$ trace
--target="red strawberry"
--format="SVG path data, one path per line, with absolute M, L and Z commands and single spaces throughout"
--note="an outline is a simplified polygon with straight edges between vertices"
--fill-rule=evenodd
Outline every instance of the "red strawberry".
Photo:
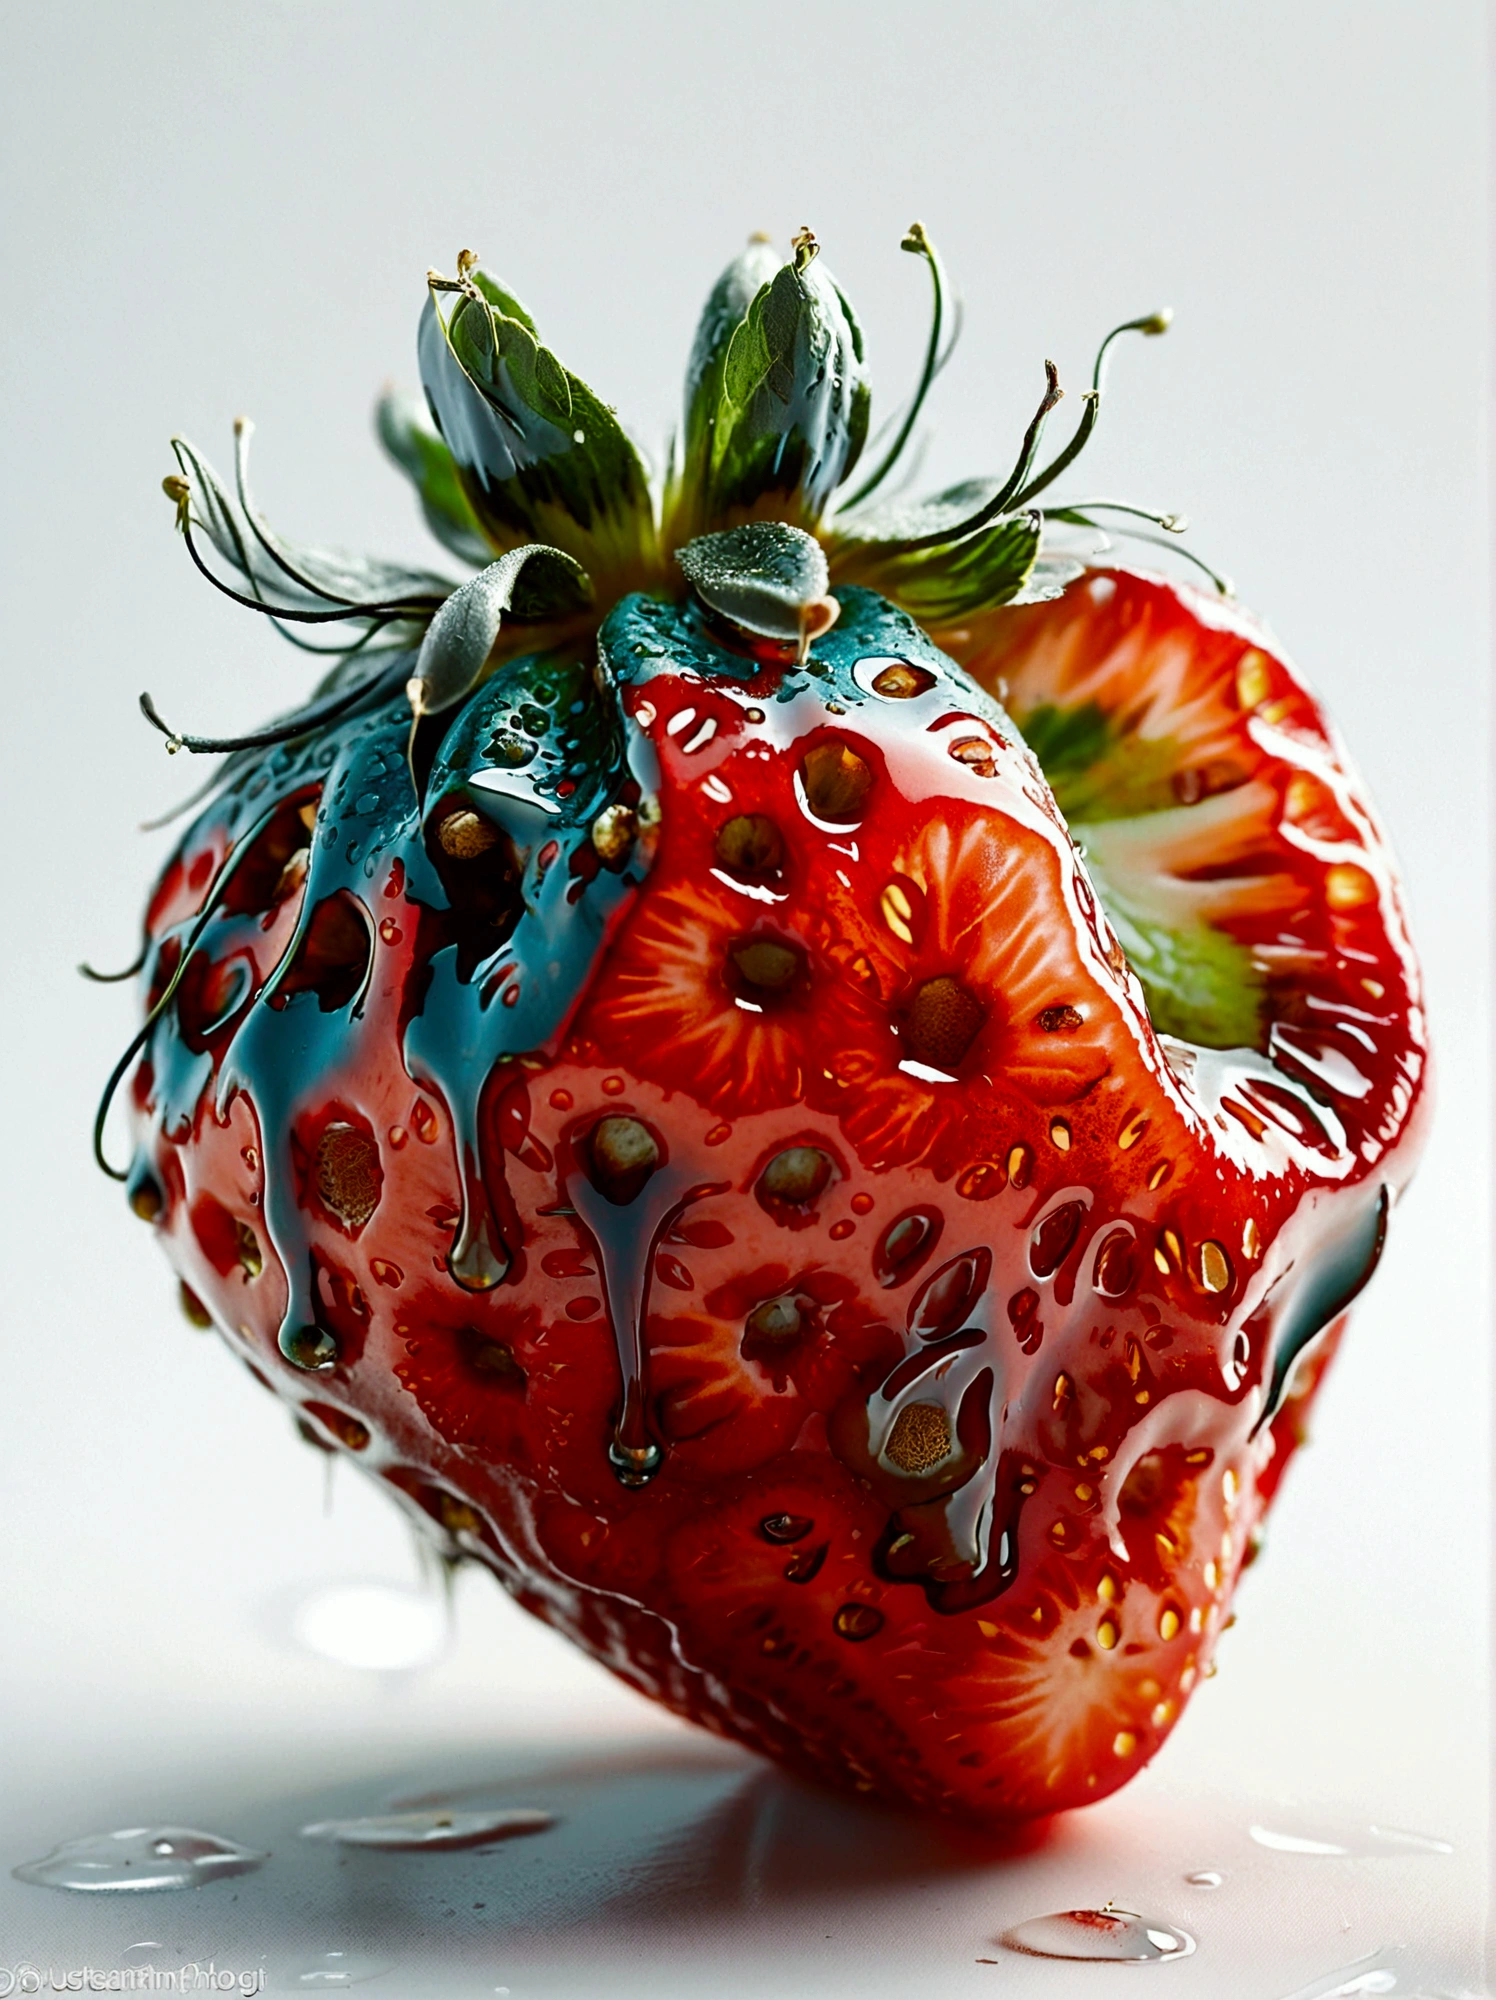
M 422 332 L 428 390 L 447 443 L 387 410 L 386 431 L 454 550 L 486 540 L 501 555 L 466 585 L 288 552 L 183 446 L 178 508 L 277 616 L 426 638 L 351 654 L 312 706 L 234 753 L 150 904 L 132 1199 L 162 1232 L 192 1302 L 325 1446 L 357 1455 L 454 1557 L 470 1556 L 616 1672 L 688 1716 L 858 1789 L 960 1813 L 1034 1814 L 1104 1796 L 1155 1752 L 1210 1659 L 1232 1590 L 1415 1151 L 1425 1062 L 1415 970 L 1380 834 L 1314 702 L 1260 631 L 1219 599 L 1123 569 L 1046 558 L 1035 496 L 1074 454 L 1035 474 L 1042 406 L 1014 475 L 885 523 L 821 524 L 866 429 L 860 335 L 804 240 L 781 271 L 752 251 L 717 287 L 694 362 L 684 461 L 666 510 L 691 595 L 671 578 L 623 434 L 543 347 L 516 301 L 467 261 Z

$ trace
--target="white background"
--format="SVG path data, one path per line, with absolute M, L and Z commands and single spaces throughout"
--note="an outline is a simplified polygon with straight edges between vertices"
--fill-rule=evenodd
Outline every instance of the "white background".
M 1487 1756 L 1487 1052 L 1482 19 L 1474 0 L 1001 0 L 1001 4 L 473 4 L 27 5 L 8 9 L 4 66 L 7 509 L 0 549 L 5 575 L 6 1017 L 0 1871 L 73 1834 L 150 1819 L 202 1824 L 276 1849 L 261 1873 L 183 1896 L 89 1900 L 0 1880 L 0 1962 L 108 1966 L 135 1940 L 291 1982 L 325 1951 L 364 1949 L 388 1967 L 370 1994 L 1088 1994 L 1137 1977 L 1211 2000 L 1275 2000 L 1365 1953 L 1401 1945 L 1397 1992 L 1480 1992 Z M 647 1709 L 472 1577 L 461 1584 L 456 1649 L 426 1675 L 366 1674 L 313 1657 L 286 1636 L 302 1592 L 353 1577 L 409 1582 L 415 1573 L 394 1514 L 348 1479 L 324 1518 L 321 1465 L 213 1342 L 185 1329 L 150 1237 L 86 1156 L 94 1093 L 132 1025 L 125 991 L 84 987 L 74 961 L 123 962 L 162 842 L 131 830 L 185 783 L 133 709 L 142 686 L 188 727 L 252 724 L 305 684 L 299 658 L 191 576 L 158 486 L 177 429 L 224 463 L 235 413 L 255 416 L 261 503 L 291 535 L 422 556 L 414 506 L 369 439 L 368 408 L 386 376 L 411 381 L 424 271 L 473 244 L 539 315 L 547 340 L 655 446 L 669 429 L 698 302 L 749 229 L 812 225 L 865 322 L 885 410 L 911 378 L 923 333 L 924 278 L 897 240 L 917 215 L 941 244 L 967 298 L 967 337 L 937 396 L 931 479 L 1004 468 L 1052 355 L 1077 390 L 1108 324 L 1168 302 L 1176 330 L 1120 351 L 1086 486 L 1176 508 L 1329 699 L 1403 855 L 1443 1078 L 1435 1139 L 1281 1502 L 1213 1681 L 1147 1776 L 1025 1855 L 1000 1856 L 812 1797 Z M 298 1846 L 294 1829 L 346 1801 L 508 1776 L 502 1795 L 563 1805 L 564 1829 L 485 1858 L 368 1863 Z M 1201 1946 L 1188 1964 L 1129 1973 L 1014 1959 L 991 1942 L 1015 1918 L 1108 1897 L 1188 1924 Z M 1300 1827 L 1378 1823 L 1443 1835 L 1453 1855 L 1354 1862 L 1265 1855 L 1244 1831 L 1296 1802 Z M 1182 1882 L 1208 1864 L 1227 1874 L 1219 1891 Z

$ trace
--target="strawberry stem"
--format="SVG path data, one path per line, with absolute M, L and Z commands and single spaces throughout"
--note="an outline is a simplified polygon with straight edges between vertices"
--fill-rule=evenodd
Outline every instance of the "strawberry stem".
M 1022 506 L 1047 487 L 1069 467 L 1085 448 L 1098 420 L 1110 347 L 1122 334 L 1135 331 L 1151 338 L 1164 334 L 1171 322 L 1173 313 L 1166 308 L 1114 327 L 1101 342 L 1093 367 L 1092 386 L 1083 398 L 1083 413 L 1074 436 L 1052 462 L 1013 499 L 1014 506 Z
M 842 505 L 849 509 L 858 506 L 879 487 L 902 455 L 932 385 L 943 363 L 940 347 L 943 324 L 945 287 L 942 264 L 921 223 L 914 222 L 899 246 L 907 252 L 924 257 L 930 270 L 933 293 L 930 329 L 922 370 L 911 402 L 893 443 L 874 472 Z
M 926 548 L 941 548 L 969 537 L 1015 505 L 1031 470 L 1046 419 L 1063 394 L 1054 362 L 1045 360 L 1046 391 L 1026 431 L 1018 460 L 1009 478 L 983 507 L 961 522 L 900 542 L 900 554 L 907 554 Z

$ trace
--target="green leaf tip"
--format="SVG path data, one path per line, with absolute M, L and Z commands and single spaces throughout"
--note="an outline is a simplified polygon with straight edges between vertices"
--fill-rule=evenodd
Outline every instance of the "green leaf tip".
M 454 281 L 430 273 L 418 344 L 422 380 L 436 425 L 452 457 L 463 492 L 492 548 L 504 550 L 539 541 L 560 548 L 593 573 L 601 587 L 631 588 L 658 567 L 652 504 L 643 465 L 612 411 L 541 342 L 532 319 L 507 288 L 481 270 L 466 252 Z M 445 313 L 438 301 L 455 295 L 455 302 Z
M 424 636 L 407 689 L 414 717 L 439 713 L 465 698 L 479 684 L 507 612 L 519 619 L 543 619 L 586 610 L 592 600 L 591 580 L 571 556 L 556 548 L 533 543 L 508 552 L 452 593 L 436 612 Z
M 684 461 L 667 502 L 671 540 L 677 541 L 756 516 L 781 518 L 812 531 L 829 509 L 836 490 L 854 466 L 866 439 L 870 401 L 861 331 L 848 303 L 819 258 L 819 245 L 807 229 L 794 238 L 791 259 L 781 264 L 766 244 L 753 241 L 718 280 L 701 318 L 688 374 Z

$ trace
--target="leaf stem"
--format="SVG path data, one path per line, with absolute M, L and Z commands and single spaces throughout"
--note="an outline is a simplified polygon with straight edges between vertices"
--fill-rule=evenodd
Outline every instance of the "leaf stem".
M 1103 339 L 1094 362 L 1091 388 L 1083 397 L 1084 408 L 1077 428 L 1069 443 L 1056 457 L 1014 500 L 1015 505 L 1023 504 L 1045 489 L 1071 465 L 1086 446 L 1098 420 L 1110 347 L 1123 333 L 1136 332 L 1151 337 L 1163 334 L 1171 323 L 1172 313 L 1166 308 L 1116 326 Z
M 185 749 L 192 755 L 211 755 L 272 747 L 349 713 L 363 701 L 394 687 L 403 682 L 408 666 L 408 655 L 401 654 L 399 664 L 319 703 L 311 704 L 283 722 L 238 737 L 218 738 L 183 734 L 171 728 L 159 714 L 149 693 L 140 694 L 139 705 L 147 720 L 166 737 L 169 750 Z
M 930 389 L 943 363 L 940 346 L 943 328 L 945 289 L 943 268 L 937 252 L 919 222 L 914 222 L 902 242 L 901 249 L 924 258 L 930 271 L 932 283 L 932 303 L 930 329 L 921 373 L 908 409 L 892 444 L 875 470 L 843 504 L 848 509 L 858 506 L 880 486 L 903 453 Z
M 181 530 L 192 560 L 202 575 L 217 589 L 232 601 L 274 619 L 310 624 L 328 624 L 382 616 L 409 616 L 415 618 L 432 615 L 445 600 L 432 595 L 377 603 L 351 603 L 325 611 L 300 610 L 271 604 L 262 599 L 246 595 L 226 583 L 214 573 L 197 548 L 190 516 L 180 516 Z
M 1134 530 L 1118 530 L 1126 539 L 1170 550 L 1180 556 L 1208 577 L 1221 596 L 1235 597 L 1234 586 L 1229 578 L 1215 571 L 1200 557 L 1180 542 Z M 1106 530 L 1077 508 L 1065 507 L 1045 511 L 1044 518 L 1095 529 L 1104 534 Z M 1143 510 L 1128 510 L 1139 513 Z
M 1063 506 L 1040 510 L 1046 518 L 1063 519 L 1073 511 L 1118 513 L 1145 520 L 1171 534 L 1181 534 L 1187 531 L 1188 521 L 1183 515 L 1159 512 L 1127 503 L 1103 499 L 1085 499 L 1065 502 Z
M 1025 482 L 1028 478 L 1048 414 L 1062 396 L 1055 363 L 1045 360 L 1046 391 L 1027 429 L 1016 465 L 1008 479 L 984 506 L 966 519 L 951 526 L 898 542 L 899 554 L 946 546 L 969 537 L 1021 501 Z

